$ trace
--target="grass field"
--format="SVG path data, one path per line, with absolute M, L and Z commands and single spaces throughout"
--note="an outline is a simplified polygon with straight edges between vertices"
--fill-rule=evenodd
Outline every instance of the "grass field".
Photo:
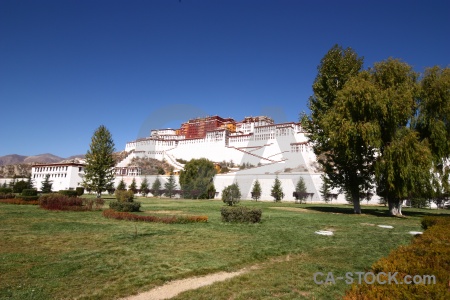
M 258 265 L 257 269 L 227 281 L 181 294 L 175 299 L 332 299 L 341 297 L 348 287 L 343 281 L 333 285 L 316 285 L 312 278 L 315 272 L 332 273 L 336 276 L 341 276 L 347 272 L 367 271 L 371 264 L 397 246 L 409 243 L 413 237 L 407 232 L 420 230 L 420 218 L 426 214 L 450 213 L 446 211 L 404 209 L 405 218 L 387 217 L 385 207 L 363 207 L 363 215 L 353 215 L 351 206 L 313 205 L 302 205 L 290 203 L 256 202 L 245 201 L 240 204 L 263 209 L 262 224 L 230 224 L 221 222 L 220 211 L 223 202 L 207 200 L 142 199 L 141 198 L 143 214 L 169 215 L 174 214 L 208 215 L 209 223 L 177 224 L 141 223 L 114 220 L 103 218 L 101 212 L 60 212 L 46 211 L 35 206 L 0 204 L 0 299 L 115 299 L 145 291 L 171 280 L 223 271 L 232 271 L 251 266 Z M 315 234 L 316 230 L 333 230 L 334 236 L 323 236 Z M 393 225 L 394 229 L 385 229 L 374 225 Z

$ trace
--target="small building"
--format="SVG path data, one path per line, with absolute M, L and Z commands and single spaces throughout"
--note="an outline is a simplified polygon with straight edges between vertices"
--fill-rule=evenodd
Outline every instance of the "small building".
M 85 164 L 79 163 L 54 163 L 50 164 L 37 164 L 32 166 L 31 178 L 36 189 L 40 190 L 42 186 L 42 183 L 45 179 L 47 175 L 49 175 L 49 179 L 52 184 L 52 191 L 66 190 L 73 189 L 81 186 L 85 172 Z

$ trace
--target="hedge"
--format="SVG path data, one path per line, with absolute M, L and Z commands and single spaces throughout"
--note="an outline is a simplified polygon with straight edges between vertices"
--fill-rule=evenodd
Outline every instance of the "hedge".
M 129 202 L 115 201 L 111 201 L 109 205 L 110 208 L 116 211 L 123 212 L 136 212 L 140 210 L 140 207 L 141 203 L 139 202 Z
M 231 222 L 252 223 L 257 223 L 261 222 L 262 213 L 261 209 L 250 209 L 252 208 L 237 206 L 239 207 L 222 207 L 221 210 L 222 221 L 227 222 Z
M 170 224 L 174 224 L 176 223 L 181 224 L 186 223 L 205 222 L 209 221 L 207 216 L 169 216 L 165 217 L 144 215 L 138 215 L 127 212 L 118 212 L 111 209 L 103 210 L 103 216 L 107 218 L 115 219 L 120 220 L 137 221 L 150 222 L 156 222 Z
M 61 190 L 57 193 L 63 195 L 70 197 L 77 197 L 78 195 L 77 196 L 77 191 L 75 190 Z
M 23 189 L 21 195 L 24 196 L 37 196 L 37 190 L 35 189 Z
M 398 283 L 384 284 L 375 283 L 371 285 L 364 283 L 360 285 L 353 285 L 343 298 L 348 300 L 359 299 L 450 299 L 450 292 L 449 288 L 450 278 L 450 217 L 425 217 L 422 221 L 423 227 L 428 229 L 421 235 L 417 236 L 410 245 L 400 247 L 392 251 L 388 256 L 381 259 L 372 266 L 371 272 L 382 275 L 381 272 L 393 274 L 397 272 L 396 278 Z M 412 277 L 404 278 L 408 275 L 413 277 L 416 275 L 422 276 L 426 275 L 435 276 L 435 284 L 406 284 L 405 278 L 410 282 Z M 387 276 L 380 276 L 381 281 L 387 281 Z
M 25 205 L 38 205 L 39 203 L 39 201 L 35 200 L 26 201 L 18 198 L 11 198 L 9 199 L 0 199 L 0 203 L 8 204 Z

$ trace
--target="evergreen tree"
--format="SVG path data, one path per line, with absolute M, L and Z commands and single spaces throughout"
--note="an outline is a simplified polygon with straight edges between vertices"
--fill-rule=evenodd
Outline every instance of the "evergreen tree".
M 104 190 L 106 190 L 109 185 L 114 179 L 114 171 L 115 161 L 113 156 L 114 150 L 115 152 L 114 143 L 111 134 L 105 126 L 101 125 L 94 133 L 92 137 L 90 147 L 85 156 L 86 162 L 84 182 L 85 182 L 87 186 L 97 193 L 97 197 L 99 198 Z
M 133 178 L 132 182 L 129 187 L 129 191 L 130 190 L 134 193 L 132 194 L 136 194 L 137 190 L 137 186 L 135 178 Z
M 118 184 L 117 188 L 115 189 L 118 190 L 124 190 L 124 192 L 127 188 L 126 184 L 123 179 L 123 177 Z
M 176 181 L 172 172 L 169 177 L 167 182 L 164 184 L 165 190 L 164 195 L 170 197 L 168 198 L 172 198 L 174 194 L 174 192 L 177 186 Z
M 158 176 L 155 181 L 152 185 L 151 191 L 152 193 L 155 197 L 159 197 L 161 194 L 161 185 L 162 185 L 160 180 Z
M 222 192 L 222 201 L 228 205 L 231 206 L 236 204 L 240 201 L 241 197 L 241 194 L 239 186 L 237 182 L 236 182 L 231 185 L 224 188 Z
M 29 174 L 27 178 L 27 189 L 33 189 L 34 187 L 33 180 L 31 174 Z
M 42 181 L 41 190 L 42 193 L 51 193 L 52 191 L 52 181 L 49 180 L 50 176 L 48 173 L 45 177 L 44 181 Z
M 147 178 L 145 177 L 141 183 L 140 188 L 140 189 L 142 196 L 146 197 L 149 191 L 149 184 Z
M 298 201 L 299 199 L 301 204 L 304 199 L 306 203 L 306 197 L 308 197 L 304 194 L 308 192 L 307 191 L 305 183 L 302 177 L 300 177 L 299 181 L 298 181 L 296 186 L 295 191 L 297 194 Z
M 274 183 L 271 190 L 271 195 L 274 199 L 277 202 L 282 201 L 280 200 L 284 198 L 284 194 L 282 189 L 281 182 L 278 178 L 278 176 L 276 176 Z
M 254 184 L 251 192 L 252 198 L 257 202 L 261 195 L 261 186 L 258 180 L 256 180 Z

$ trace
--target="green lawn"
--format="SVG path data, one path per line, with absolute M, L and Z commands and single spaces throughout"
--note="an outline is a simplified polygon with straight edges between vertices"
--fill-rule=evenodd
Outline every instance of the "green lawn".
M 367 270 L 371 264 L 397 246 L 409 243 L 413 237 L 407 232 L 420 230 L 420 218 L 426 214 L 449 213 L 445 211 L 404 209 L 405 218 L 387 217 L 385 207 L 363 207 L 363 215 L 353 215 L 351 206 L 319 205 L 302 205 L 290 203 L 258 202 L 244 201 L 241 205 L 258 207 L 263 210 L 263 222 L 259 224 L 223 224 L 220 219 L 221 201 L 199 200 L 138 199 L 143 203 L 141 209 L 146 213 L 205 215 L 209 217 L 208 223 L 185 224 L 136 223 L 103 218 L 100 212 L 49 212 L 34 206 L 0 204 L 0 299 L 114 299 L 145 291 L 171 280 L 221 271 L 231 271 L 258 264 L 258 269 L 233 279 L 179 295 L 178 299 L 310 299 L 339 298 L 347 287 L 343 281 L 333 285 L 316 285 L 312 278 L 315 272 L 332 272 L 336 275 Z M 333 236 L 319 236 L 314 231 L 327 229 L 335 231 Z M 385 229 L 373 225 L 392 225 L 395 229 Z

